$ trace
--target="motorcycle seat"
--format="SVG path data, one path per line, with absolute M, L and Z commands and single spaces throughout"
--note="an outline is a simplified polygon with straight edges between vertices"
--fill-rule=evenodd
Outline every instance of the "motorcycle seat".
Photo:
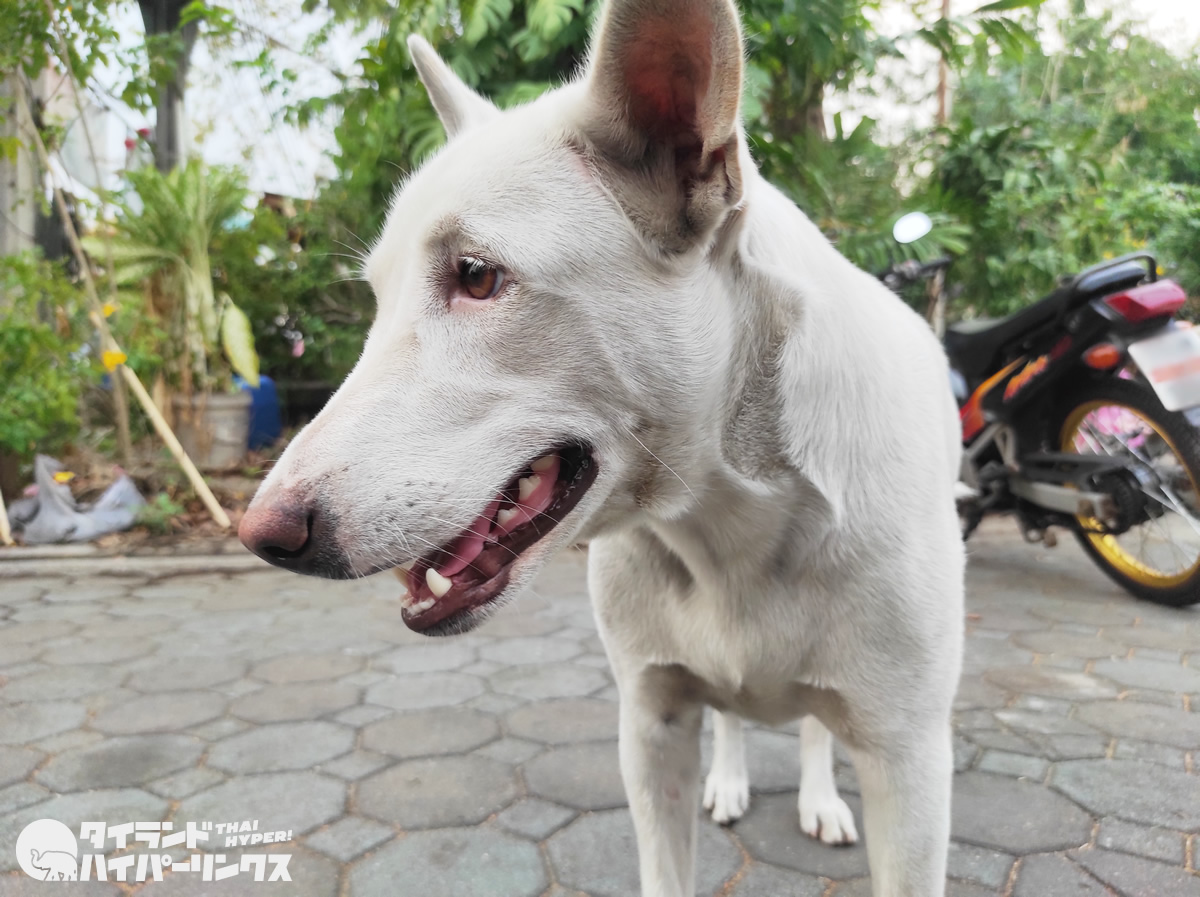
M 1109 262 L 1085 270 L 1044 298 L 1004 318 L 994 319 L 983 318 L 959 322 L 948 326 L 945 337 L 945 348 L 953 366 L 970 380 L 978 380 L 996 367 L 1005 349 L 1089 299 L 1135 285 L 1147 276 L 1145 264 L 1133 260 L 1125 261 L 1117 260 L 1117 264 Z

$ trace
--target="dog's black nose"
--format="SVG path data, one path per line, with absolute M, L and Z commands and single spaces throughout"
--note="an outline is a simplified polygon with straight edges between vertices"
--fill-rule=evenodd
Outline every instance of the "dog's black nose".
M 309 572 L 318 549 L 317 532 L 320 522 L 318 508 L 286 497 L 276 501 L 254 501 L 241 521 L 238 532 L 239 538 L 248 549 L 269 563 L 301 573 Z

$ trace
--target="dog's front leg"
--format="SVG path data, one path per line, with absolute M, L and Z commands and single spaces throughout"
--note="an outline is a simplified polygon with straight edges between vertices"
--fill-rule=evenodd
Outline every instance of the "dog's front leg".
M 892 744 L 885 748 L 851 751 L 861 788 L 865 831 L 874 897 L 941 897 L 944 893 L 950 822 L 950 799 L 953 762 L 950 731 L 944 722 L 894 735 Z
M 625 677 L 617 676 L 620 695 L 619 741 L 620 767 L 637 835 L 642 897 L 694 897 L 696 837 L 697 833 L 702 705 L 683 696 L 667 682 L 660 670 L 651 669 Z

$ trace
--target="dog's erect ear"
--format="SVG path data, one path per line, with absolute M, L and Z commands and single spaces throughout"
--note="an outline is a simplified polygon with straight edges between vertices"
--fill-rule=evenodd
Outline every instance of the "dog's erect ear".
M 728 209 L 740 201 L 742 189 L 739 153 L 740 129 L 739 107 L 743 64 L 739 17 L 732 0 L 608 0 L 595 35 L 590 58 L 585 126 L 589 137 L 610 161 L 650 174 L 658 194 L 659 209 L 647 221 L 648 208 L 626 208 L 635 220 L 665 240 L 668 249 L 682 249 L 710 230 Z
M 415 68 L 446 131 L 448 139 L 464 130 L 486 122 L 499 114 L 495 106 L 468 87 L 449 67 L 426 40 L 418 35 L 409 35 L 407 43 Z

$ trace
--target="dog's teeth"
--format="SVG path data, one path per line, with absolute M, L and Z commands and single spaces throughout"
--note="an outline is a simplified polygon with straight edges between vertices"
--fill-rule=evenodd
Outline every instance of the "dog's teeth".
M 406 590 L 406 591 L 401 594 L 400 600 L 403 609 L 412 609 L 414 604 L 414 598 L 412 594 Z
M 518 509 L 515 507 L 502 509 L 496 514 L 496 520 L 500 527 L 506 527 L 511 520 L 517 515 Z
M 451 580 L 442 575 L 432 568 L 428 568 L 426 572 L 426 582 L 431 591 L 436 598 L 441 598 L 449 591 L 452 586 Z M 419 611 L 425 609 L 423 606 L 427 602 L 423 602 L 415 608 Z M 432 601 L 427 600 L 429 605 L 432 606 Z
M 531 464 L 531 469 L 536 473 L 541 473 L 550 469 L 553 465 L 556 459 L 556 455 L 550 454 L 540 458 Z
M 431 598 L 416 604 L 413 609 L 413 612 L 418 614 L 424 612 L 434 606 L 435 600 Z
M 537 488 L 541 482 L 541 478 L 536 475 L 526 478 L 518 479 L 519 499 L 524 500 L 528 498 Z

